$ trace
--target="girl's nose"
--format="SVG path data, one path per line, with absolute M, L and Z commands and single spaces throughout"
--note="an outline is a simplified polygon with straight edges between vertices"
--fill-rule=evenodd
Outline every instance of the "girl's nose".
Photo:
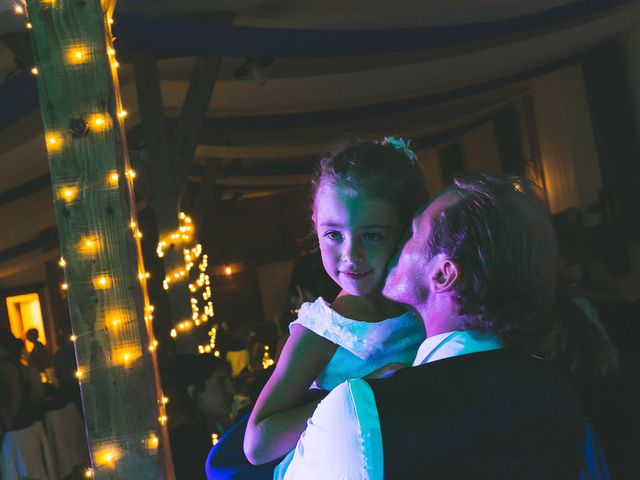
M 345 242 L 345 247 L 342 253 L 342 261 L 346 263 L 359 263 L 363 261 L 364 257 L 361 246 L 358 242 Z

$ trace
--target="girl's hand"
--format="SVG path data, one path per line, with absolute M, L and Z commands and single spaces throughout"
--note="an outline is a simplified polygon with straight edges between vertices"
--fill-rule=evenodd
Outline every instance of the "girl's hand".
M 407 368 L 407 366 L 403 364 L 397 362 L 393 362 L 386 365 L 372 372 L 365 377 L 365 379 L 376 379 L 385 378 L 393 374 L 397 371 L 401 369 Z

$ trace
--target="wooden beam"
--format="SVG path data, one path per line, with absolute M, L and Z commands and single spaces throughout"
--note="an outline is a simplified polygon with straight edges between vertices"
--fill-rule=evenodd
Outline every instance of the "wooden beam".
M 216 79 L 220 69 L 221 58 L 197 57 L 193 69 L 192 76 L 180 114 L 176 132 L 171 144 L 171 155 L 173 166 L 172 170 L 178 184 L 183 185 L 195 153 L 203 123 L 207 116 L 208 109 Z

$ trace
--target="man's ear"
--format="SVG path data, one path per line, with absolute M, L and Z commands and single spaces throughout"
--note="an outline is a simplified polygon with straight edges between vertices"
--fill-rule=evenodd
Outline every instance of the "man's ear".
M 445 292 L 451 290 L 459 278 L 459 268 L 455 262 L 447 258 L 443 258 L 437 262 L 431 276 L 431 290 L 435 293 Z

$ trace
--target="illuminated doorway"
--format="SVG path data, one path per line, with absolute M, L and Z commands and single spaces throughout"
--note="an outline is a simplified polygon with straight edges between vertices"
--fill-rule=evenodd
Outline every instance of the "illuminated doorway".
M 14 336 L 25 340 L 26 332 L 34 327 L 39 332 L 39 339 L 42 344 L 46 344 L 46 338 L 39 295 L 36 293 L 30 293 L 14 296 L 6 297 L 6 302 L 11 330 Z M 28 352 L 34 347 L 30 342 L 25 342 Z

